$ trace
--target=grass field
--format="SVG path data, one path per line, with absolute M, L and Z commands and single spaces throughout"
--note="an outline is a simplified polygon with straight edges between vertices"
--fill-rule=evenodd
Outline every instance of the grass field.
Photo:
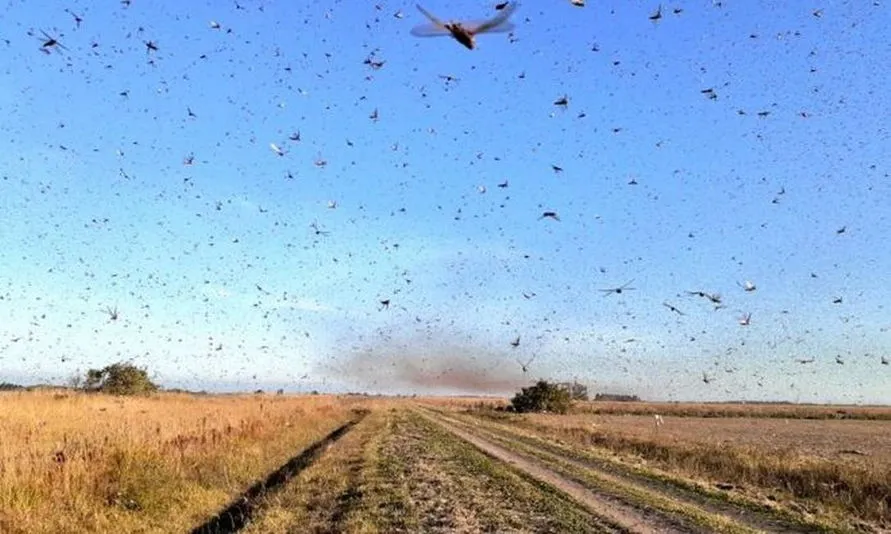
M 350 418 L 357 402 L 329 397 L 214 396 L 160 395 L 147 398 L 127 398 L 69 393 L 0 393 L 0 532 L 184 532 L 212 511 L 220 508 L 252 482 L 279 466 L 289 457 Z
M 720 405 L 728 416 L 716 416 L 713 405 L 623 403 L 581 404 L 569 415 L 518 415 L 492 410 L 498 399 L 400 399 L 322 396 L 199 396 L 168 394 L 131 398 L 49 391 L 0 394 L 0 532 L 189 532 L 209 522 L 234 502 L 252 510 L 243 532 L 880 532 L 891 526 L 891 425 L 880 408 L 781 406 L 791 415 L 784 420 L 762 406 Z M 864 414 L 845 419 L 815 416 L 840 410 Z M 658 428 L 649 414 L 661 413 L 666 423 Z

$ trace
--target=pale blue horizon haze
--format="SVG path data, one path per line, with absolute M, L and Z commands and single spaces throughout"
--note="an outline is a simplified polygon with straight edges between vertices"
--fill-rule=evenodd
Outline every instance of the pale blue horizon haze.
M 584 381 L 594 391 L 633 393 L 652 400 L 785 400 L 797 402 L 891 403 L 890 245 L 891 8 L 884 3 L 827 0 L 811 4 L 732 0 L 664 3 L 656 21 L 658 2 L 590 1 L 582 8 L 565 1 L 521 3 L 513 15 L 514 31 L 479 35 L 472 51 L 449 37 L 415 38 L 410 29 L 427 21 L 412 3 L 186 2 L 132 0 L 126 3 L 9 1 L 0 11 L 0 381 L 64 383 L 76 374 L 124 359 L 146 367 L 161 385 L 220 391 L 266 389 L 503 395 L 537 378 Z M 495 3 L 442 0 L 421 5 L 447 21 L 492 17 Z M 721 308 L 697 294 L 721 294 Z M 600 291 L 631 282 L 620 294 Z

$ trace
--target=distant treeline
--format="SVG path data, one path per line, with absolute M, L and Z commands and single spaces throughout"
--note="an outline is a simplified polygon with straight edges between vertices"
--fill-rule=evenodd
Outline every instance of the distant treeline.
M 625 402 L 640 402 L 640 398 L 636 395 L 613 394 L 605 393 L 599 393 L 594 396 L 594 401 L 602 401 Z

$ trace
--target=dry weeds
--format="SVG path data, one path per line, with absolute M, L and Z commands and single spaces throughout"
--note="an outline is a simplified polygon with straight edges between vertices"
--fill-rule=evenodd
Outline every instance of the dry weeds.
M 142 399 L 55 392 L 26 392 L 0 394 L 0 525 L 1 532 L 164 532 L 188 530 L 227 505 L 231 498 L 302 449 L 349 419 L 356 401 L 332 397 L 250 396 L 193 396 L 182 394 L 162 394 Z
M 839 517 L 851 516 L 867 521 L 887 525 L 891 519 L 891 424 L 883 421 L 821 421 L 763 419 L 667 417 L 663 426 L 657 428 L 652 417 L 632 416 L 581 415 L 561 416 L 541 414 L 517 416 L 494 412 L 476 412 L 584 447 L 596 447 L 634 458 L 660 469 L 711 483 L 728 483 L 736 489 L 755 489 L 768 500 L 784 499 L 810 513 Z M 858 451 L 854 455 L 843 451 Z
M 576 504 L 550 489 L 532 482 L 509 467 L 484 455 L 468 444 L 407 410 L 408 403 L 381 403 L 376 410 L 299 477 L 279 496 L 261 519 L 249 527 L 247 532 L 356 533 L 439 532 L 445 533 L 498 532 L 597 532 L 595 519 Z
M 362 492 L 369 497 L 352 524 L 357 532 L 587 532 L 598 531 L 596 518 L 555 490 L 532 481 L 501 462 L 492 459 L 438 426 L 413 413 L 399 410 L 392 413 L 386 432 L 378 443 L 379 449 L 373 453 L 374 462 L 366 472 Z

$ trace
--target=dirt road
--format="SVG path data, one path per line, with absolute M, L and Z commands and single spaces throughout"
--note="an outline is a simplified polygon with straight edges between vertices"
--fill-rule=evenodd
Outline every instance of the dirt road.
M 440 418 L 431 418 L 455 435 L 468 442 L 492 457 L 508 464 L 534 478 L 551 486 L 568 495 L 588 508 L 597 515 L 605 518 L 630 532 L 645 534 L 666 533 L 674 533 L 681 534 L 699 530 L 662 516 L 645 509 L 638 509 L 627 505 L 616 499 L 599 494 L 527 457 L 516 453 L 478 436 Z
M 248 524 L 238 528 L 247 534 L 272 532 L 453 533 L 508 532 L 519 534 L 550 533 L 612 533 L 669 534 L 721 532 L 731 534 L 829 532 L 834 530 L 803 524 L 764 509 L 757 509 L 650 477 L 605 459 L 587 457 L 556 442 L 540 439 L 508 424 L 475 418 L 471 415 L 405 404 L 375 411 L 356 424 L 353 430 L 331 445 L 281 490 L 264 496 L 260 513 Z
M 583 461 L 566 451 L 523 436 L 507 427 L 471 420 L 421 408 L 422 415 L 491 456 L 567 494 L 597 515 L 605 518 L 630 532 L 650 533 L 655 532 L 768 532 L 779 533 L 814 532 L 815 526 L 800 524 L 790 519 L 776 516 L 767 510 L 755 510 L 727 501 L 723 501 L 660 481 L 649 479 L 629 470 L 622 470 L 615 465 L 589 459 Z

